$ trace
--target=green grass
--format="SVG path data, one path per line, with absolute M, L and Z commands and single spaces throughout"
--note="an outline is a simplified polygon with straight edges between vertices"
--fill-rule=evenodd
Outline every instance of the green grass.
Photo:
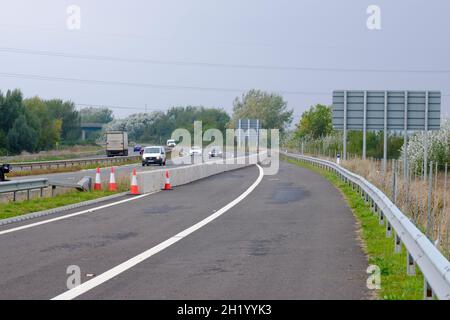
M 357 220 L 360 227 L 360 234 L 364 244 L 364 249 L 367 256 L 369 265 L 376 265 L 380 267 L 381 271 L 381 289 L 376 291 L 378 298 L 386 300 L 416 300 L 423 299 L 423 276 L 417 265 L 416 267 L 416 276 L 408 276 L 406 273 L 406 251 L 403 246 L 401 255 L 394 253 L 394 241 L 393 234 L 391 238 L 386 238 L 386 230 L 384 225 L 379 225 L 378 216 L 374 215 L 369 206 L 360 195 L 349 186 L 339 179 L 335 174 L 330 172 L 305 163 L 290 159 L 284 159 L 289 162 L 311 170 L 322 175 L 343 193 L 343 195 Z
M 63 194 L 50 198 L 38 198 L 27 201 L 23 201 L 4 203 L 0 203 L 0 219 L 5 219 L 29 213 L 56 208 L 58 207 L 99 198 L 114 194 L 114 192 L 104 191 L 80 192 L 76 191 Z

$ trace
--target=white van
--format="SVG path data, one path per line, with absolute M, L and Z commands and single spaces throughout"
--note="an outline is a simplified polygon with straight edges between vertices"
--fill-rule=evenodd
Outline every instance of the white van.
M 174 139 L 169 139 L 168 141 L 167 139 L 166 146 L 170 148 L 174 148 L 176 145 L 176 143 Z
M 164 165 L 165 167 L 166 163 L 166 155 L 165 148 L 161 146 L 151 146 L 149 147 L 145 147 L 142 156 L 142 166 L 153 164 L 159 164 L 160 166 Z

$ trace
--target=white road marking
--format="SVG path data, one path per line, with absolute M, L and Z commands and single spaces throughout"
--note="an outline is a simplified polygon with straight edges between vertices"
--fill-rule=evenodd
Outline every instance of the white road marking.
M 153 194 L 151 193 L 145 194 L 136 196 L 115 202 L 104 205 L 97 207 L 69 214 L 55 218 L 50 219 L 29 224 L 14 228 L 0 231 L 0 235 L 8 234 L 13 232 L 30 228 L 49 223 L 70 218 L 76 216 L 97 211 L 106 208 L 124 203 L 131 201 L 136 200 L 141 198 Z
M 258 164 L 257 166 L 259 170 L 259 175 L 257 179 L 247 190 L 234 200 L 211 215 L 192 226 L 159 244 L 153 247 L 109 270 L 90 280 L 53 298 L 52 300 L 71 300 L 83 294 L 100 285 L 124 272 L 167 248 L 206 225 L 220 216 L 236 205 L 248 196 L 259 184 L 262 180 L 264 175 L 263 170 Z

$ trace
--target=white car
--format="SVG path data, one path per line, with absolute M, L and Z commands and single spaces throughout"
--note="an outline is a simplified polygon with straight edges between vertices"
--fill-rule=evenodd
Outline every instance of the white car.
M 222 157 L 222 153 L 221 148 L 217 146 L 213 146 L 209 152 L 209 156 L 210 158 L 213 157 Z
M 175 140 L 171 139 L 169 139 L 168 141 L 167 139 L 166 146 L 170 148 L 174 148 L 176 145 L 176 144 Z
M 166 155 L 165 148 L 161 146 L 151 146 L 149 147 L 145 147 L 142 156 L 142 166 L 153 164 L 166 165 Z
M 190 156 L 201 155 L 202 155 L 202 148 L 198 147 L 199 146 L 194 146 L 190 149 L 189 154 Z

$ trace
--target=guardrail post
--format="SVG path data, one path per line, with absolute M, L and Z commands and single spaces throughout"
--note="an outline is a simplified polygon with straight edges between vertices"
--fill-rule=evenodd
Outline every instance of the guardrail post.
M 392 235 L 392 227 L 389 221 L 388 221 L 386 225 L 386 238 L 390 238 Z
M 16 192 L 13 192 L 13 200 L 15 203 L 16 199 Z
M 384 215 L 383 211 L 380 211 L 379 216 L 379 225 L 384 225 Z
M 426 279 L 424 277 L 424 300 L 433 300 L 434 298 L 434 294 L 433 290 Z
M 393 252 L 397 253 L 401 253 L 402 246 L 401 239 L 396 232 L 395 237 L 395 251 Z
M 410 276 L 414 276 L 416 273 L 415 262 L 411 254 L 408 251 L 407 256 L 407 274 Z

